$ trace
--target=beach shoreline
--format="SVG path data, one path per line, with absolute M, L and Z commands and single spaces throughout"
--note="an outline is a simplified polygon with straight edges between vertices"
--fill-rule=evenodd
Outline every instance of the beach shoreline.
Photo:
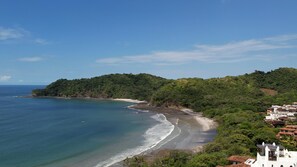
M 159 152 L 174 150 L 181 150 L 190 152 L 194 153 L 202 151 L 204 145 L 212 141 L 216 134 L 215 128 L 217 127 L 217 123 L 213 120 L 202 116 L 202 114 L 194 112 L 191 109 L 178 107 L 159 107 L 153 106 L 146 102 L 147 101 L 142 101 L 133 99 L 119 98 L 102 98 L 80 97 L 37 97 L 40 98 L 47 98 L 70 99 L 95 100 L 106 100 L 123 102 L 134 103 L 126 107 L 133 110 L 137 112 L 150 112 L 164 115 L 169 122 L 174 125 L 174 129 L 172 131 L 168 136 L 158 143 L 153 147 L 146 150 L 138 154 L 131 156 L 138 156 L 142 155 L 150 157 L 151 160 L 159 156 Z M 120 161 L 108 166 L 117 167 L 123 166 L 123 161 Z
M 147 103 L 139 103 L 127 107 L 128 108 L 141 111 L 148 111 L 158 113 L 165 115 L 168 121 L 173 125 L 174 125 L 174 129 L 170 135 L 169 135 L 163 140 L 154 147 L 136 156 L 144 156 L 152 161 L 160 156 L 160 153 L 169 152 L 172 150 L 180 150 L 189 152 L 194 153 L 200 152 L 203 150 L 203 146 L 213 140 L 216 134 L 217 123 L 213 120 L 202 116 L 202 114 L 193 112 L 191 109 L 183 108 L 178 108 L 158 107 L 152 106 Z M 123 162 L 110 166 L 118 167 L 123 165 Z
M 193 116 L 196 120 L 198 123 L 202 125 L 202 130 L 205 131 L 206 131 L 217 128 L 218 124 L 212 119 L 205 117 L 202 116 L 202 113 L 195 113 L 192 109 L 184 108 L 183 108 L 179 111 L 181 111 L 188 114 Z
M 110 99 L 113 101 L 120 101 L 133 103 L 137 104 L 142 103 L 146 103 L 148 102 L 144 101 L 133 99 L 119 98 Z
M 28 98 L 45 98 L 62 99 L 69 100 L 73 99 L 86 100 L 99 100 L 116 101 L 125 102 L 137 104 L 143 103 L 147 103 L 147 101 L 134 99 L 122 98 L 109 98 L 93 97 L 72 97 L 56 96 L 35 96 L 29 95 L 27 96 L 21 96 L 19 97 Z

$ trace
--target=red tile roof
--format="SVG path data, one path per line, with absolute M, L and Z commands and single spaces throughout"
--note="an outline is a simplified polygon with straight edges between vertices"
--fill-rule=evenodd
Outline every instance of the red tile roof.
M 296 130 L 297 129 L 297 125 L 287 125 L 286 128 L 295 129 Z
M 232 155 L 234 156 L 230 156 L 228 159 L 228 161 L 234 162 L 243 163 L 248 159 L 252 157 L 244 156 Z
M 280 128 L 281 131 L 287 131 L 294 132 L 295 130 L 296 129 L 286 128 Z
M 281 135 L 294 135 L 294 133 L 292 132 L 280 132 L 279 131 L 278 136 Z

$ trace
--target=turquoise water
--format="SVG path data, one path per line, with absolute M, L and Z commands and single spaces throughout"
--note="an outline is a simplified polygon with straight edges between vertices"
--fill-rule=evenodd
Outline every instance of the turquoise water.
M 164 135 L 169 134 L 172 127 L 161 116 L 148 112 L 138 112 L 127 108 L 131 103 L 122 102 L 91 100 L 40 98 L 22 97 L 30 94 L 32 89 L 44 87 L 42 86 L 0 86 L 0 166 L 7 167 L 52 166 L 83 166 L 104 166 L 118 161 L 133 153 L 138 153 L 150 147 Z M 153 129 L 164 127 L 164 131 L 159 133 Z

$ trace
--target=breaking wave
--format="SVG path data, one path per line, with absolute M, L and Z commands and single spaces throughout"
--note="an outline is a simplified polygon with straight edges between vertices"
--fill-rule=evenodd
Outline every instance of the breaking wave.
M 134 148 L 129 149 L 118 154 L 105 161 L 99 163 L 94 167 L 107 167 L 118 162 L 122 161 L 128 157 L 129 158 L 142 153 L 154 147 L 168 136 L 171 134 L 174 129 L 174 125 L 169 122 L 163 114 L 157 114 L 150 117 L 152 118 L 159 122 L 158 124 L 150 128 L 143 134 L 144 140 L 142 145 Z

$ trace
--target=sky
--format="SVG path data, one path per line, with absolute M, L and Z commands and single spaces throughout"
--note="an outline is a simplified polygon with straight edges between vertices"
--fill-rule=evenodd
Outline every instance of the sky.
M 268 71 L 283 67 L 290 67 L 297 68 L 297 0 L 291 0 L 25 0 L 0 0 L 0 85 L 45 85 L 61 78 L 72 79 L 87 78 L 114 73 L 147 73 L 171 79 L 193 77 L 208 78 L 240 75 L 258 70 Z

